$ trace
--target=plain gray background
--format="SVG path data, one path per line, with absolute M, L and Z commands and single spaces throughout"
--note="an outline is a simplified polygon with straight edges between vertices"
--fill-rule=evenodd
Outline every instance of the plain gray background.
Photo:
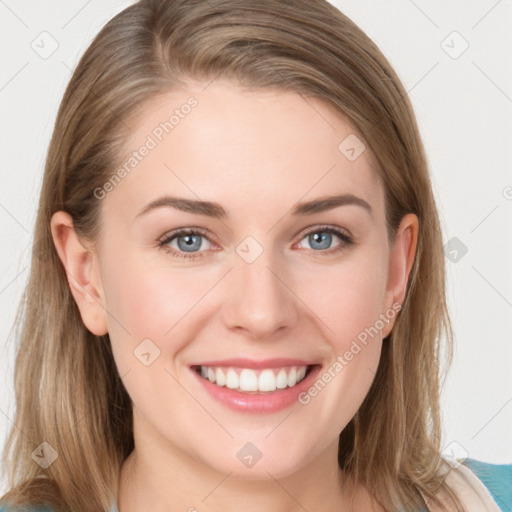
M 511 0 L 451 1 L 401 0 L 379 1 L 341 0 L 332 2 L 357 23 L 379 46 L 401 77 L 415 108 L 429 158 L 446 244 L 449 299 L 456 340 L 456 356 L 442 393 L 444 435 L 442 442 L 446 454 L 498 463 L 512 463 L 512 396 L 511 373 L 512 251 L 510 218 L 512 207 L 511 143 L 512 139 Z M 0 76 L 1 136 L 0 220 L 1 230 L 0 291 L 0 372 L 3 376 L 0 397 L 0 438 L 1 444 L 12 425 L 14 409 L 12 377 L 16 336 L 10 331 L 19 299 L 28 276 L 33 228 L 45 156 L 60 98 L 80 55 L 107 20 L 132 2 L 117 0 L 86 0 L 52 1 L 0 0 L 1 62 Z

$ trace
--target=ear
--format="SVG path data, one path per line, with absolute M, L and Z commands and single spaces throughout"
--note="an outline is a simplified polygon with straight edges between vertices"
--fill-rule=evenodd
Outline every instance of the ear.
M 65 269 L 70 289 L 79 309 L 83 321 L 88 330 L 98 336 L 105 335 L 108 331 L 105 304 L 99 269 L 97 254 L 85 247 L 76 234 L 71 216 L 63 211 L 57 211 L 51 218 L 51 230 L 54 244 L 60 259 Z
M 384 305 L 385 311 L 392 309 L 396 311 L 396 304 L 402 305 L 405 297 L 410 272 L 415 258 L 419 226 L 419 222 L 417 216 L 413 214 L 408 214 L 403 217 L 397 230 L 390 254 L 389 261 L 388 276 L 386 288 Z M 384 338 L 389 335 L 394 324 L 395 314 L 392 319 L 386 324 L 382 332 Z

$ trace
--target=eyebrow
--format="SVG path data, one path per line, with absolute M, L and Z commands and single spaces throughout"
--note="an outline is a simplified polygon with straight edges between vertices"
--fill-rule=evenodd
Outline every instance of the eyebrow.
M 137 218 L 153 210 L 164 207 L 168 207 L 189 213 L 211 217 L 220 219 L 228 217 L 227 211 L 218 203 L 207 201 L 189 199 L 172 196 L 163 196 L 151 202 L 142 209 L 136 216 Z M 372 214 L 372 209 L 369 203 L 362 199 L 352 194 L 340 194 L 342 195 L 327 196 L 296 204 L 291 211 L 291 215 L 298 216 L 310 215 L 343 206 L 350 205 L 360 206 Z

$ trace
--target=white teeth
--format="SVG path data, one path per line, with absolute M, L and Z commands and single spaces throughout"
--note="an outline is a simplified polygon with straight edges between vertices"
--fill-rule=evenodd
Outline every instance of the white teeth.
M 294 367 L 292 367 L 288 374 L 288 386 L 291 387 L 295 385 L 297 381 L 297 375 L 296 368 Z
M 233 369 L 229 369 L 227 372 L 226 379 L 226 387 L 231 389 L 235 389 L 239 388 L 239 379 L 238 375 Z
M 215 380 L 217 385 L 222 386 L 224 386 L 226 383 L 226 378 L 224 372 L 219 368 L 217 368 L 215 372 L 215 376 L 216 378 Z
M 274 391 L 276 388 L 276 377 L 273 371 L 269 369 L 265 369 L 267 370 L 263 370 L 258 379 L 258 387 L 259 391 Z
M 258 391 L 258 378 L 253 370 L 248 369 L 244 369 L 240 374 L 239 382 L 239 386 L 240 390 L 245 391 Z
M 278 374 L 276 380 L 276 387 L 279 389 L 283 389 L 287 387 L 288 385 L 288 377 L 286 371 L 283 369 L 281 369 Z
M 294 386 L 304 378 L 307 370 L 307 366 L 299 366 L 285 367 L 273 369 L 265 369 L 258 371 L 246 368 L 237 371 L 233 368 L 227 368 L 201 366 L 201 373 L 202 377 L 219 386 L 225 386 L 230 389 L 234 389 L 243 392 L 271 392 L 277 389 L 283 389 Z

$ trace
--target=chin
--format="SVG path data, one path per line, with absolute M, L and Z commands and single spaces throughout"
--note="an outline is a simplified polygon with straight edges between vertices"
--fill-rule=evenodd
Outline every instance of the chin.
M 279 450 L 259 450 L 249 442 L 231 452 L 226 452 L 221 456 L 223 460 L 215 459 L 214 464 L 208 464 L 214 470 L 222 474 L 226 474 L 230 473 L 230 477 L 245 480 L 267 480 L 271 478 L 280 479 L 290 476 L 298 471 L 310 462 L 310 458 L 305 452 L 303 455 L 296 453 L 292 455 L 286 448 L 286 446 L 281 446 Z M 229 457 L 229 453 L 233 453 L 233 457 Z

